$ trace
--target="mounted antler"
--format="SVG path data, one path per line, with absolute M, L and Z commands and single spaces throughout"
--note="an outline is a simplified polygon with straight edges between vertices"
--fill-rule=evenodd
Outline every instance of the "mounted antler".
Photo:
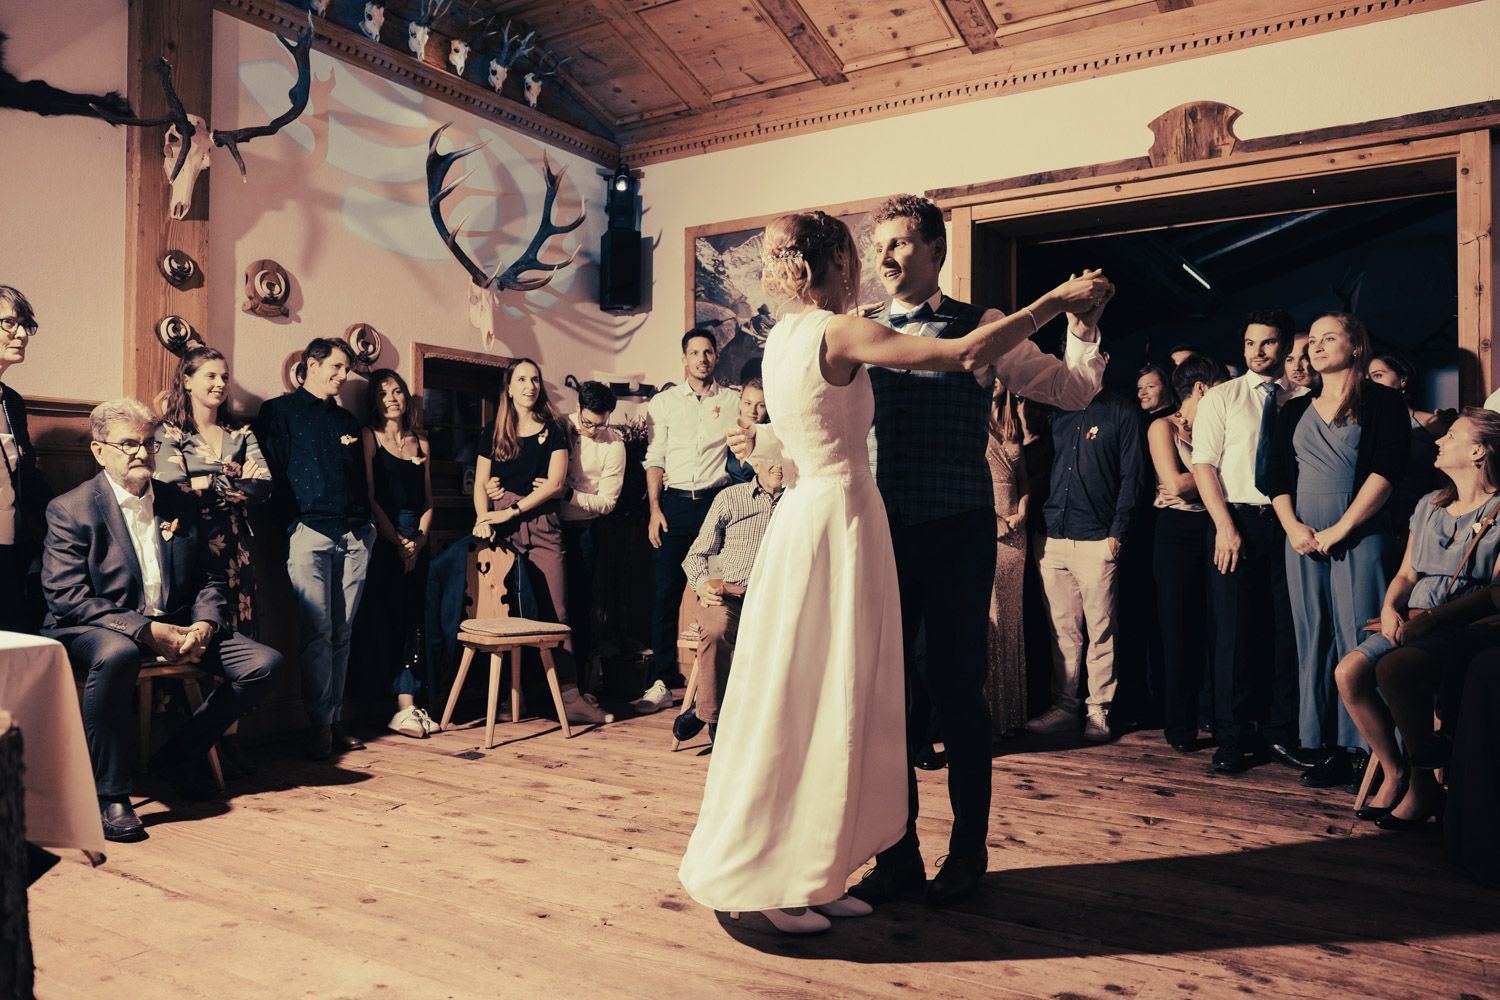
M 172 84 L 170 63 L 164 58 L 160 60 L 157 70 L 168 108 L 167 115 L 149 119 L 120 117 L 96 105 L 91 105 L 100 116 L 111 123 L 143 127 L 169 126 L 164 142 L 164 164 L 171 191 L 170 217 L 179 220 L 186 217 L 198 175 L 210 165 L 210 143 L 227 148 L 237 164 L 244 180 L 246 169 L 237 144 L 276 133 L 300 116 L 307 104 L 311 87 L 310 54 L 313 32 L 310 12 L 307 26 L 299 31 L 295 44 L 278 35 L 278 40 L 292 55 L 297 68 L 298 78 L 287 94 L 292 107 L 266 125 L 228 130 L 210 130 L 204 118 L 186 112 Z
M 523 86 L 526 99 L 531 108 L 536 109 L 542 87 L 545 81 L 556 77 L 562 65 L 572 60 L 570 56 L 559 61 L 550 53 L 544 53 L 538 61 L 536 68 L 524 77 Z M 554 58 L 552 69 L 548 70 L 543 68 L 548 58 Z
M 500 92 L 509 73 L 516 63 L 530 53 L 533 47 L 531 43 L 536 33 L 534 30 L 523 37 L 511 35 L 511 24 L 507 21 L 502 38 L 502 46 L 496 57 L 491 59 L 489 69 L 489 83 L 496 92 Z
M 466 40 L 455 38 L 450 43 L 449 61 L 456 75 L 463 77 L 465 73 L 467 60 L 470 54 L 483 40 L 496 34 L 492 27 L 494 16 L 486 17 L 470 17 L 467 30 L 472 31 L 478 25 L 484 29 Z
M 435 130 L 430 139 L 426 170 L 430 213 L 435 227 L 450 252 L 471 277 L 470 320 L 482 333 L 486 349 L 492 345 L 494 337 L 494 316 L 500 292 L 507 290 L 527 292 L 546 286 L 556 271 L 572 263 L 578 252 L 577 248 L 564 260 L 553 263 L 542 263 L 537 255 L 550 238 L 573 231 L 585 221 L 587 208 L 586 200 L 576 219 L 564 226 L 552 223 L 552 212 L 559 183 L 567 168 L 554 171 L 545 153 L 543 162 L 546 189 L 541 222 L 527 249 L 503 272 L 498 264 L 489 276 L 459 247 L 457 240 L 467 216 L 451 232 L 442 216 L 441 202 L 470 177 L 471 171 L 448 183 L 447 174 L 454 163 L 488 144 L 480 143 L 446 153 L 436 151 L 440 137 L 453 123 L 449 122 Z M 524 277 L 531 272 L 546 272 L 533 277 Z
M 425 51 L 432 24 L 451 8 L 453 0 L 422 0 L 418 17 L 408 24 L 408 48 L 419 61 L 425 57 Z

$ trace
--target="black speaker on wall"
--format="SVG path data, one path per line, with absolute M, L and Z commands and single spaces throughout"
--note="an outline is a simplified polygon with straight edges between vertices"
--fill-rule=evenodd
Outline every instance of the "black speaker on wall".
M 641 300 L 641 235 L 639 230 L 608 228 L 602 237 L 600 255 L 600 308 L 606 311 L 629 311 L 639 307 Z

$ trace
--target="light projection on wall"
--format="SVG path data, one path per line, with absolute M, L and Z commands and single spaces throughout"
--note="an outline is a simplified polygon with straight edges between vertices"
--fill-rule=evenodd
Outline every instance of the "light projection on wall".
M 445 179 L 448 215 L 463 220 L 461 233 L 443 234 L 434 227 L 427 164 L 434 121 L 424 112 L 428 100 L 419 92 L 355 72 L 321 53 L 313 53 L 313 98 L 301 121 L 287 130 L 302 157 L 289 156 L 279 186 L 322 199 L 342 230 L 374 248 L 415 261 L 467 260 L 474 268 L 466 283 L 475 301 L 469 315 L 489 350 L 496 345 L 496 322 L 533 319 L 549 309 L 565 305 L 579 274 L 575 267 L 557 273 L 549 291 L 541 291 L 555 271 L 571 263 L 584 247 L 580 237 L 565 238 L 586 219 L 583 209 L 564 226 L 552 226 L 553 205 L 560 196 L 566 206 L 577 197 L 574 186 L 562 183 L 566 168 L 556 170 L 535 144 L 500 130 L 480 127 L 462 143 L 475 147 L 463 162 L 467 172 Z M 292 76 L 284 61 L 249 58 L 237 66 L 243 93 L 260 106 L 274 106 Z M 458 271 L 452 268 L 454 281 L 449 301 L 458 293 Z M 426 281 L 418 294 L 428 294 L 434 283 Z M 566 258 L 545 264 L 537 256 Z

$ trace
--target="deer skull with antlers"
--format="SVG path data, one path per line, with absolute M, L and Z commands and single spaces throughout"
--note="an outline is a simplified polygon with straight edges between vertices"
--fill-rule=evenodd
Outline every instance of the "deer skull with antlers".
M 539 60 L 535 69 L 524 77 L 523 86 L 525 97 L 530 107 L 536 109 L 542 88 L 546 80 L 555 78 L 561 66 L 572 59 L 570 57 L 555 61 L 551 69 L 547 71 L 543 68 L 547 59 L 552 54 L 546 53 Z
M 246 167 L 237 145 L 278 132 L 300 116 L 308 101 L 311 87 L 310 54 L 313 33 L 310 13 L 307 28 L 300 29 L 295 44 L 278 35 L 278 40 L 290 52 L 297 67 L 297 78 L 288 94 L 290 108 L 266 125 L 225 130 L 211 129 L 203 118 L 186 112 L 172 84 L 170 64 L 164 58 L 160 60 L 157 70 L 168 108 L 167 115 L 149 119 L 120 117 L 96 105 L 91 105 L 100 116 L 111 123 L 144 127 L 168 126 L 164 147 L 164 167 L 171 191 L 170 215 L 173 220 L 185 219 L 197 179 L 209 166 L 212 146 L 226 147 L 240 169 L 242 180 L 246 180 Z
M 359 26 L 362 33 L 372 41 L 379 42 L 385 14 L 384 6 L 374 0 L 367 0 L 364 6 L 364 14 Z
M 423 60 L 432 24 L 451 7 L 452 0 L 423 0 L 418 17 L 408 24 L 408 47 L 417 60 Z
M 328 8 L 331 0 L 311 0 L 310 6 L 311 10 L 319 16 L 326 17 Z
M 510 22 L 507 21 L 502 38 L 502 47 L 496 57 L 490 60 L 488 82 L 497 93 L 501 91 L 510 71 L 516 63 L 529 54 L 533 47 L 531 43 L 536 31 L 528 33 L 525 37 L 512 36 Z
M 577 218 L 562 226 L 552 223 L 552 211 L 559 183 L 567 168 L 554 171 L 545 153 L 543 163 L 546 191 L 540 223 L 526 250 L 502 272 L 499 262 L 488 276 L 459 246 L 456 238 L 461 234 L 464 219 L 451 231 L 443 219 L 441 202 L 467 179 L 472 170 L 449 183 L 446 179 L 452 164 L 486 146 L 487 141 L 441 154 L 436 150 L 442 133 L 454 123 L 449 122 L 435 130 L 430 139 L 426 168 L 430 212 L 434 225 L 450 252 L 470 276 L 469 307 L 470 322 L 480 330 L 486 350 L 492 348 L 495 337 L 495 320 L 501 292 L 508 290 L 527 292 L 546 286 L 556 271 L 572 263 L 579 251 L 577 247 L 565 259 L 554 263 L 543 263 L 536 256 L 550 238 L 571 232 L 585 221 L 587 208 L 585 201 Z M 531 277 L 524 277 L 531 272 L 545 272 Z
M 450 43 L 449 61 L 453 68 L 454 73 L 460 77 L 464 77 L 469 56 L 481 41 L 495 34 L 488 26 L 493 22 L 493 18 L 477 18 L 471 17 L 467 28 L 470 32 L 477 26 L 484 25 L 485 29 L 467 39 L 454 38 Z

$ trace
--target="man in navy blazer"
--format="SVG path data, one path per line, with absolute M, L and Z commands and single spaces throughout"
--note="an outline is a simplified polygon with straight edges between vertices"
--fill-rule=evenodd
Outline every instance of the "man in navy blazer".
M 171 662 L 190 663 L 227 678 L 152 759 L 150 767 L 186 798 L 206 797 L 216 791 L 201 763 L 214 742 L 235 719 L 260 700 L 284 660 L 278 652 L 234 633 L 227 623 L 229 592 L 221 558 L 209 550 L 194 496 L 171 486 L 152 489 L 156 448 L 153 416 L 140 401 L 125 399 L 100 404 L 91 414 L 91 450 L 103 469 L 98 476 L 49 503 L 41 580 L 49 609 L 41 631 L 63 643 L 76 670 L 86 673 L 82 709 L 106 839 L 117 841 L 145 840 L 146 832 L 130 805 L 131 780 L 129 751 L 132 697 L 144 657 L 159 656 Z

